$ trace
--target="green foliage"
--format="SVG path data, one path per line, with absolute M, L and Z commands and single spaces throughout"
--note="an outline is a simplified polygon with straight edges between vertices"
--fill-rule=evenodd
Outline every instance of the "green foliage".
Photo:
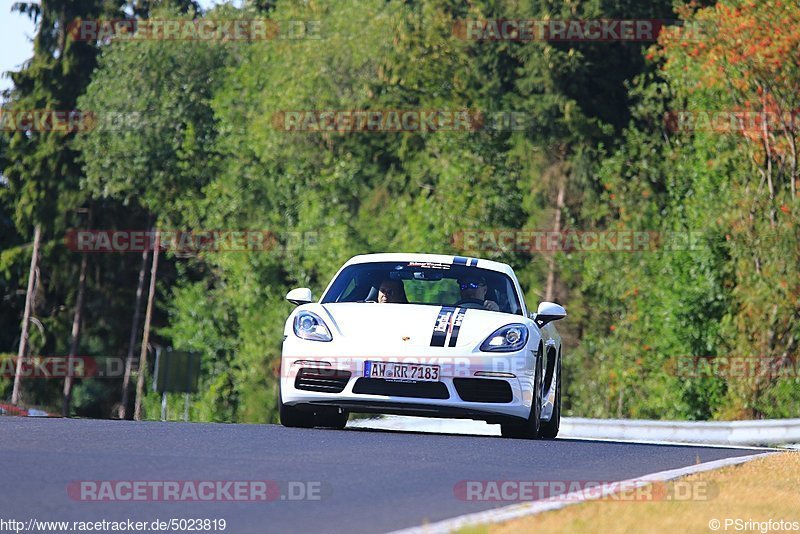
M 526 289 L 529 308 L 543 298 L 548 274 L 554 274 L 553 294 L 571 313 L 559 326 L 565 342 L 566 415 L 692 419 L 790 416 L 798 410 L 797 377 L 775 380 L 681 375 L 682 357 L 727 355 L 785 357 L 798 354 L 798 201 L 790 186 L 797 173 L 788 144 L 708 131 L 674 132 L 662 120 L 667 111 L 727 109 L 763 95 L 767 66 L 790 88 L 796 70 L 774 63 L 775 45 L 764 45 L 766 63 L 758 63 L 759 48 L 736 51 L 749 61 L 728 65 L 721 56 L 665 38 L 650 50 L 640 43 L 476 42 L 454 37 L 454 20 L 471 18 L 584 19 L 673 18 L 671 1 L 595 0 L 578 4 L 503 0 L 457 1 L 248 1 L 241 10 L 226 4 L 200 16 L 189 1 L 155 9 L 142 2 L 140 15 L 164 18 L 319 20 L 321 38 L 241 42 L 116 40 L 102 45 L 96 69 L 93 46 L 65 41 L 65 56 L 52 56 L 59 39 L 43 31 L 32 66 L 15 78 L 14 108 L 71 105 L 99 114 L 122 113 L 129 119 L 122 128 L 93 130 L 77 137 L 11 135 L 0 139 L 0 161 L 6 181 L 0 183 L 0 287 L 13 306 L 0 312 L 0 321 L 17 329 L 29 255 L 27 243 L 34 222 L 48 225 L 43 263 L 50 274 L 41 285 L 40 306 L 51 311 L 31 341 L 38 350 L 67 350 L 77 257 L 56 244 L 64 228 L 89 223 L 73 210 L 91 206 L 96 228 L 146 228 L 151 217 L 162 228 L 273 231 L 276 247 L 248 253 L 165 254 L 159 276 L 153 342 L 202 353 L 203 378 L 189 410 L 194 421 L 276 421 L 276 382 L 284 320 L 292 307 L 282 299 L 289 288 L 307 285 L 317 296 L 343 261 L 358 253 L 389 251 L 461 253 L 452 237 L 461 230 L 510 228 L 546 231 L 553 228 L 561 195 L 561 229 L 651 232 L 691 240 L 640 252 L 614 252 L 487 250 L 478 255 L 512 264 Z M 283 113 L 307 110 L 462 110 L 524 114 L 527 127 L 516 131 L 426 132 L 284 132 Z M 110 255 L 91 259 L 85 351 L 125 355 L 138 265 L 130 256 Z M 105 418 L 111 412 L 119 385 L 83 382 L 75 390 L 76 413 Z M 756 22 L 789 8 L 769 2 L 753 8 Z M 158 418 L 161 399 L 149 392 L 144 404 L 147 418 Z M 183 398 L 169 398 L 171 419 L 181 416 Z M 0 333 L 0 350 L 13 350 L 14 334 Z M 691 20 L 709 20 L 715 12 L 679 12 Z M 708 83 L 708 73 L 720 68 L 726 84 Z M 726 32 L 706 50 L 717 51 L 734 32 Z M 796 52 L 784 38 L 775 41 L 782 54 Z M 728 15 L 728 0 L 715 8 Z

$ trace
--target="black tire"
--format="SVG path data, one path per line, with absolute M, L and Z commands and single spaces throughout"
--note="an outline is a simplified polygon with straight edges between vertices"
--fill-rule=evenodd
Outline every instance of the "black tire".
M 316 415 L 316 426 L 338 429 L 344 429 L 349 417 L 349 412 L 342 410 L 340 413 L 339 409 L 332 409 L 319 412 Z
M 279 416 L 281 424 L 286 427 L 303 428 L 312 428 L 315 422 L 314 413 L 311 411 L 302 411 L 296 407 L 287 405 L 282 402 L 282 397 L 279 385 L 278 395 L 279 411 Z
M 536 439 L 539 437 L 541 412 L 542 390 L 542 351 L 537 358 L 534 388 L 534 398 L 532 403 L 531 412 L 527 420 L 517 423 L 501 423 L 501 435 L 506 438 L 529 439 Z
M 555 403 L 550 421 L 542 422 L 540 429 L 540 437 L 547 439 L 553 439 L 557 437 L 559 431 L 561 415 L 561 358 L 559 357 L 557 368 L 556 384 Z
M 525 435 L 524 428 L 527 423 L 501 423 L 501 436 L 505 438 L 520 439 L 525 439 Z

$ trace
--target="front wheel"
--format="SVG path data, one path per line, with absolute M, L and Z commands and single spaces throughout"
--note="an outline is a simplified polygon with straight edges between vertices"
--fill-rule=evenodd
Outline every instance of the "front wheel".
M 330 410 L 317 412 L 316 417 L 316 426 L 338 429 L 344 429 L 349 418 L 349 414 L 347 411 L 336 409 Z
M 554 439 L 558 434 L 560 425 L 561 411 L 561 359 L 559 358 L 557 369 L 555 399 L 552 415 L 550 421 L 541 423 L 540 432 L 540 437 L 547 439 Z
M 501 436 L 507 438 L 530 439 L 536 439 L 539 437 L 540 429 L 542 394 L 542 358 L 540 354 L 537 358 L 534 386 L 534 398 L 532 402 L 531 412 L 527 420 L 519 423 L 501 423 Z
M 279 415 L 281 424 L 286 427 L 305 428 L 312 428 L 314 425 L 314 413 L 311 411 L 301 411 L 296 407 L 287 405 L 283 403 L 280 389 L 280 385 L 278 391 Z

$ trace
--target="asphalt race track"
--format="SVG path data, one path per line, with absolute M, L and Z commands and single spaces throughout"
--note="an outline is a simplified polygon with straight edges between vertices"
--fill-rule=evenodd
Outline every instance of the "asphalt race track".
M 0 518 L 8 520 L 111 521 L 145 521 L 179 519 L 226 519 L 226 532 L 385 532 L 509 504 L 501 502 L 469 502 L 456 498 L 453 487 L 462 480 L 621 480 L 717 459 L 752 454 L 750 450 L 559 439 L 551 441 L 525 441 L 489 437 L 366 430 L 289 429 L 274 425 L 243 425 L 107 421 L 0 417 Z M 219 481 L 266 480 L 316 483 L 311 486 L 294 486 L 317 491 L 318 500 L 272 500 L 268 502 L 114 502 L 82 501 L 68 494 L 68 487 L 78 481 L 188 481 Z

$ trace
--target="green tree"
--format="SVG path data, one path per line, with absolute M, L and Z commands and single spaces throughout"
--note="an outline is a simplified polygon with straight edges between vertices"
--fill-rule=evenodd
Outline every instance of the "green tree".
M 89 206 L 89 198 L 78 186 L 81 173 L 76 150 L 72 143 L 75 132 L 67 131 L 19 128 L 2 132 L 4 152 L 2 164 L 3 183 L 0 192 L 0 204 L 9 209 L 17 237 L 11 240 L 17 245 L 2 256 L 2 268 L 6 273 L 21 272 L 20 265 L 29 261 L 21 245 L 30 239 L 35 225 L 42 225 L 43 243 L 39 284 L 35 301 L 40 310 L 35 320 L 41 327 L 34 329 L 30 344 L 34 354 L 44 351 L 66 355 L 70 337 L 69 328 L 78 277 L 77 269 L 79 262 L 73 264 L 71 255 L 60 244 L 68 227 L 79 223 L 82 211 Z M 21 70 L 9 73 L 13 85 L 3 106 L 4 112 L 41 112 L 47 110 L 70 111 L 75 109 L 78 96 L 86 85 L 95 64 L 97 51 L 94 43 L 74 41 L 65 30 L 74 19 L 120 15 L 119 4 L 94 0 L 68 1 L 49 0 L 41 2 L 19 2 L 13 7 L 37 21 L 37 31 L 33 39 L 34 55 Z M 57 390 L 53 383 L 32 385 L 28 401 L 49 402 Z M 9 303 L 18 314 L 24 304 L 24 290 L 22 298 L 13 292 Z M 17 287 L 25 287 L 26 280 L 16 277 L 10 283 Z

